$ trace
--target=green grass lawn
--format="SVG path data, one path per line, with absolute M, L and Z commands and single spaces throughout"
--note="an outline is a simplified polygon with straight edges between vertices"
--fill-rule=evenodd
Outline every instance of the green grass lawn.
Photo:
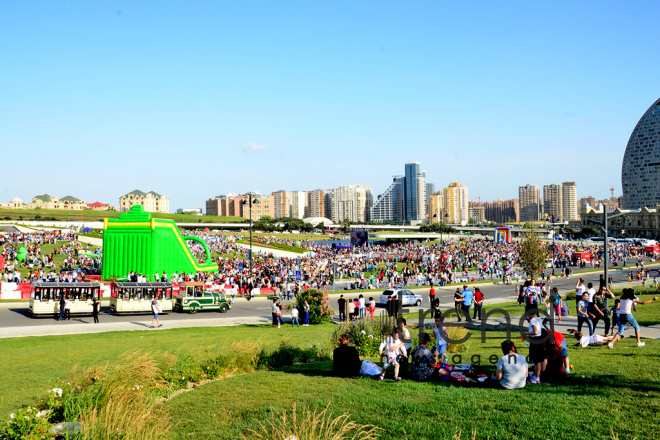
M 239 342 L 243 340 L 262 341 L 268 346 L 276 346 L 284 336 L 295 336 L 293 343 L 303 347 L 325 341 L 334 328 L 334 324 L 295 328 L 287 326 L 277 330 L 267 326 L 247 326 L 179 329 L 151 331 L 117 332 L 97 334 L 85 334 L 73 336 L 55 336 L 0 339 L 0 396 L 0 420 L 2 420 L 13 410 L 24 404 L 32 404 L 44 397 L 46 391 L 57 380 L 71 373 L 74 366 L 86 367 L 117 361 L 120 355 L 130 350 L 194 353 L 202 351 L 211 346 L 227 348 L 234 342 Z M 139 317 L 139 321 L 149 321 L 150 317 Z
M 229 378 L 200 387 L 167 403 L 179 423 L 173 430 L 174 439 L 205 438 L 234 439 L 248 434 L 248 429 L 258 429 L 258 421 L 264 422 L 276 412 L 291 411 L 294 405 L 320 410 L 329 404 L 333 414 L 349 413 L 352 420 L 384 428 L 382 439 L 450 439 L 461 428 L 464 438 L 471 438 L 471 428 L 476 428 L 476 438 L 505 439 L 591 438 L 612 439 L 611 427 L 620 439 L 638 439 L 655 438 L 660 429 L 656 413 L 660 410 L 660 341 L 650 341 L 645 348 L 637 348 L 633 339 L 626 339 L 611 350 L 605 347 L 569 348 L 570 361 L 575 367 L 572 377 L 560 384 L 529 385 L 523 390 L 507 391 L 452 386 L 444 383 L 417 383 L 406 380 L 398 383 L 388 380 L 381 382 L 368 378 L 344 379 L 330 377 L 331 361 L 255 373 Z M 501 356 L 499 345 L 504 338 L 504 333 L 490 333 L 484 345 L 472 341 L 462 360 L 469 362 L 470 357 L 480 355 L 483 372 L 492 373 L 494 369 L 487 360 L 490 355 Z M 527 355 L 527 347 L 522 346 L 520 352 Z
M 329 403 L 333 414 L 349 413 L 352 420 L 383 427 L 382 439 L 450 439 L 460 427 L 464 438 L 471 438 L 470 428 L 476 428 L 476 438 L 507 439 L 588 438 L 612 439 L 610 428 L 622 439 L 653 439 L 660 430 L 657 414 L 660 409 L 660 341 L 648 341 L 646 347 L 638 348 L 632 338 L 625 338 L 611 351 L 605 347 L 569 348 L 570 361 L 575 367 L 572 377 L 559 385 L 546 383 L 528 386 L 523 390 L 503 391 L 452 386 L 443 383 L 381 382 L 370 379 L 341 379 L 330 376 L 331 362 L 321 362 L 235 376 L 210 383 L 178 396 L 166 404 L 174 419 L 173 438 L 203 438 L 236 439 L 249 434 L 248 429 L 255 429 L 277 411 L 290 411 L 294 405 L 321 410 Z M 273 329 L 267 326 L 252 326 L 124 332 L 70 336 L 0 339 L 0 364 L 5 366 L 0 374 L 0 415 L 6 415 L 23 405 L 36 403 L 59 378 L 66 377 L 73 369 L 113 363 L 128 350 L 157 351 L 187 355 L 204 353 L 209 347 L 227 349 L 235 342 L 258 340 L 273 348 L 285 337 L 292 337 L 292 343 L 301 346 L 325 344 L 336 326 L 327 324 L 305 328 Z M 485 344 L 481 344 L 476 333 L 467 343 L 461 359 L 453 359 L 453 363 L 466 362 L 480 365 L 480 372 L 493 373 L 494 367 L 488 360 L 491 355 L 500 356 L 499 344 L 506 336 L 501 332 L 490 332 Z M 518 342 L 521 353 L 527 355 L 528 347 Z
M 14 209 L 0 208 L 0 219 L 8 220 L 42 220 L 54 218 L 58 221 L 101 221 L 105 218 L 118 218 L 122 211 L 102 211 L 86 210 L 78 211 L 56 210 L 34 209 Z M 215 216 L 203 216 L 180 214 L 158 213 L 152 213 L 154 218 L 174 219 L 176 222 L 189 223 L 242 223 L 247 221 L 243 217 L 228 216 L 221 217 Z
M 289 245 L 275 242 L 268 243 L 264 243 L 257 241 L 253 240 L 251 244 L 255 247 L 259 247 L 263 249 L 267 249 L 271 248 L 273 249 L 296 253 L 300 254 L 304 254 L 309 252 L 309 250 L 296 246 Z M 247 240 L 238 240 L 237 243 L 249 245 L 250 243 L 249 239 Z

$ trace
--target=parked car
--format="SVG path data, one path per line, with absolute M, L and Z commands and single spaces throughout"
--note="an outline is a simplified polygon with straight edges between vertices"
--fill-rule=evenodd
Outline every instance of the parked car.
M 401 300 L 401 305 L 404 306 L 414 305 L 417 306 L 421 306 L 423 298 L 421 295 L 415 294 L 411 291 L 406 289 L 387 289 L 381 294 L 379 303 L 382 307 L 386 305 L 390 297 L 394 299 L 397 298 Z

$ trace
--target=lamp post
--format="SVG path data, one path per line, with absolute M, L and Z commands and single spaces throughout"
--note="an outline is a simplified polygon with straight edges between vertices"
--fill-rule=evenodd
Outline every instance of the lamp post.
M 247 198 L 240 202 L 243 205 L 247 205 L 249 212 L 249 254 L 248 258 L 249 262 L 249 269 L 248 286 L 252 275 L 252 230 L 253 226 L 252 215 L 252 206 L 260 203 L 256 196 L 255 192 L 249 192 L 243 196 Z M 251 295 L 250 291 L 247 295 Z
M 554 214 L 549 216 L 548 213 L 545 213 L 545 218 L 547 223 L 548 221 L 552 227 L 552 257 L 551 261 L 552 267 L 552 274 L 554 277 L 555 273 L 555 232 L 554 227 L 555 223 L 560 219 L 556 217 L 555 218 Z
M 600 225 L 602 230 L 604 234 L 604 270 L 605 286 L 609 289 L 608 272 L 608 217 L 611 219 L 624 215 L 626 213 L 621 213 L 610 216 L 608 216 L 607 210 L 607 206 L 603 206 L 603 222 L 599 222 L 592 219 L 588 219 L 588 223 L 589 222 Z

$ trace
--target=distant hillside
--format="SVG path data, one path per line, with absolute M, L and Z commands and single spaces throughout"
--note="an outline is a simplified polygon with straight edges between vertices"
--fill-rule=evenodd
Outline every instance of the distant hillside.
M 76 211 L 34 209 L 30 210 L 26 209 L 16 209 L 0 208 L 0 220 L 42 220 L 65 221 L 92 221 L 96 220 L 100 221 L 104 218 L 118 218 L 121 213 L 120 211 L 96 211 L 90 210 Z M 171 219 L 177 222 L 192 223 L 242 223 L 247 221 L 244 218 L 232 216 L 223 217 L 176 214 L 155 213 L 153 217 Z

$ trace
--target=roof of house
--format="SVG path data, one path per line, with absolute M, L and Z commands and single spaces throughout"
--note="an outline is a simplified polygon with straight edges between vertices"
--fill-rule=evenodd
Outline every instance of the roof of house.
M 143 196 L 147 194 L 137 189 L 126 194 L 125 196 L 133 195 L 134 196 Z
M 62 198 L 61 197 L 60 201 L 73 202 L 80 202 L 83 201 L 75 197 L 71 196 L 66 196 Z
M 34 201 L 35 199 L 44 202 L 49 202 L 55 200 L 56 198 L 47 194 L 42 194 L 44 195 L 38 195 L 33 198 Z
M 87 205 L 87 206 L 92 207 L 104 207 L 109 206 L 109 204 L 105 204 L 98 201 L 88 204 Z

